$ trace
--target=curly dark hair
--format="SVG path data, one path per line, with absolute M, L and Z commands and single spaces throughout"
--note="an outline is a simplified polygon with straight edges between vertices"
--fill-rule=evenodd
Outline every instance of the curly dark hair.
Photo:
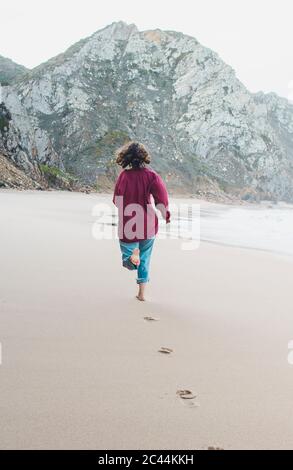
M 144 145 L 138 142 L 130 141 L 125 144 L 120 148 L 116 152 L 116 163 L 124 168 L 128 166 L 132 168 L 140 168 L 145 166 L 145 164 L 149 164 L 151 160 L 150 154 L 146 149 Z

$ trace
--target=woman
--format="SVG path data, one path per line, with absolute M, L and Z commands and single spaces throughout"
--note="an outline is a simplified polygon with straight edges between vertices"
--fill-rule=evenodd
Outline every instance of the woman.
M 160 176 L 153 170 L 147 167 L 151 160 L 150 156 L 143 144 L 135 142 L 129 142 L 116 151 L 116 163 L 121 166 L 123 169 L 118 178 L 115 187 L 113 201 L 118 208 L 119 221 L 118 228 L 118 233 L 122 257 L 122 263 L 125 268 L 132 270 L 137 270 L 137 281 L 139 288 L 136 298 L 141 301 L 145 300 L 144 296 L 146 284 L 149 280 L 149 274 L 150 260 L 154 242 L 158 229 L 158 218 L 152 204 L 152 197 L 155 205 L 160 211 L 167 224 L 170 222 L 170 213 L 168 209 L 168 196 L 166 188 Z

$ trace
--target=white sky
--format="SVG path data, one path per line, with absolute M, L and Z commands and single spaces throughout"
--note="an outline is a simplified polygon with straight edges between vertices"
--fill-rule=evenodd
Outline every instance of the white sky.
M 135 23 L 140 30 L 157 28 L 176 30 L 194 36 L 204 45 L 218 52 L 222 58 L 235 69 L 238 77 L 252 91 L 274 91 L 288 98 L 293 94 L 293 0 L 132 0 L 82 0 L 77 2 L 73 0 L 0 0 L 0 54 L 31 68 L 61 52 L 74 43 L 113 22 L 121 20 L 131 23 Z

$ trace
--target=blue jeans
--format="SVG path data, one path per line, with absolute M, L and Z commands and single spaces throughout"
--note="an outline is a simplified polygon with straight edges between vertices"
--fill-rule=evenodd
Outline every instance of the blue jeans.
M 122 263 L 124 267 L 130 270 L 137 270 L 137 283 L 147 283 L 149 280 L 149 271 L 151 255 L 155 238 L 154 236 L 153 238 L 139 241 L 137 242 L 124 242 L 120 240 L 120 247 L 122 255 Z M 131 255 L 137 247 L 140 251 L 140 263 L 138 267 L 133 264 L 130 260 Z

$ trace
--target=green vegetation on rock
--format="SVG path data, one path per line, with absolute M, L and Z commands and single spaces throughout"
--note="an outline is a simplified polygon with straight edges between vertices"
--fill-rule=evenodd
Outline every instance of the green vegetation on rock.
M 60 186 L 59 185 L 69 186 L 75 182 L 77 180 L 73 176 L 66 172 L 65 172 L 54 166 L 49 166 L 45 164 L 41 164 L 40 169 L 43 175 L 47 180 L 49 184 Z

